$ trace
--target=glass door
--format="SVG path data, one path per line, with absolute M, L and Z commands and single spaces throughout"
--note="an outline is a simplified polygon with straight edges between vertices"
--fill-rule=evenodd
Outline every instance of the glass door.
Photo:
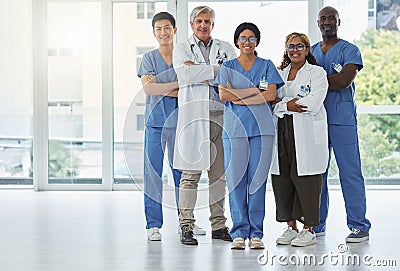
M 37 173 L 42 177 L 39 181 L 39 190 L 110 190 L 111 179 L 105 178 L 105 172 L 112 171 L 104 161 L 112 160 L 112 155 L 106 155 L 107 159 L 103 159 L 105 142 L 111 142 L 112 133 L 105 133 L 105 113 L 109 113 L 106 121 L 111 122 L 111 113 L 112 95 L 110 101 L 104 99 L 107 93 L 111 93 L 111 89 L 107 84 L 107 70 L 103 63 L 107 61 L 108 56 L 104 36 L 108 30 L 104 8 L 104 4 L 110 1 L 59 1 L 43 0 L 36 4 L 36 16 L 41 17 L 39 23 L 41 32 L 37 33 L 39 46 L 38 51 L 41 73 L 38 80 L 41 84 L 36 84 L 36 91 L 40 96 L 36 104 L 38 111 L 42 111 L 38 126 L 42 132 L 41 142 L 36 145 L 45 161 L 39 161 Z
M 48 118 L 49 122 L 48 133 L 48 170 L 49 184 L 102 184 L 102 149 L 101 145 L 102 135 L 102 121 L 101 112 L 102 104 L 101 43 L 101 2 L 56 2 L 47 4 L 48 93 Z

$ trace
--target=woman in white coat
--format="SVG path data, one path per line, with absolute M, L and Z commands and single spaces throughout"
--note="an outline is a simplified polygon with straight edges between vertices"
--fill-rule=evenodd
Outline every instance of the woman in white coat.
M 285 82 L 284 86 L 278 90 L 276 103 L 273 110 L 275 119 L 277 119 L 277 134 L 275 148 L 275 159 L 271 170 L 272 182 L 276 205 L 276 220 L 280 222 L 287 222 L 288 227 L 280 237 L 276 240 L 277 244 L 290 244 L 294 246 L 308 246 L 316 243 L 316 236 L 311 227 L 319 225 L 319 205 L 322 180 L 322 173 L 326 170 L 328 159 L 328 142 L 326 113 L 323 104 L 327 92 L 328 84 L 326 73 L 322 68 L 316 65 L 316 61 L 310 50 L 310 41 L 306 35 L 299 33 L 291 33 L 286 38 L 283 60 L 279 69 L 280 74 Z M 304 224 L 303 230 L 298 233 L 296 219 Z

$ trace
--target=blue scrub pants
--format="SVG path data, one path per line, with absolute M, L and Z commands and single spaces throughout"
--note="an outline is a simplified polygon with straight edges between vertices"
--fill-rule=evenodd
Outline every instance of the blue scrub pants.
M 231 217 L 233 222 L 233 226 L 230 232 L 232 238 L 242 237 L 244 239 L 256 237 L 263 238 L 263 222 L 265 215 L 265 202 L 266 184 L 271 163 L 273 142 L 274 137 L 269 135 L 263 135 L 262 136 L 235 138 L 223 138 L 227 185 L 229 190 L 229 200 Z
M 329 150 L 329 158 L 328 169 L 323 175 L 320 209 L 320 225 L 312 228 L 317 232 L 324 232 L 326 228 L 326 220 L 328 215 L 329 201 L 329 197 L 327 183 L 327 178 L 331 155 L 331 151 L 333 148 L 339 171 L 339 176 L 342 192 L 344 198 L 347 218 L 347 225 L 350 230 L 354 228 L 364 232 L 368 232 L 371 226 L 370 222 L 366 217 L 366 196 L 364 180 L 361 169 L 361 163 L 359 150 L 358 133 L 357 126 L 333 125 L 328 125 L 328 130 L 329 140 L 328 144 Z
M 181 171 L 174 169 L 172 166 L 176 129 L 174 128 L 156 127 L 146 126 L 145 132 L 144 151 L 144 202 L 146 222 L 146 229 L 152 228 L 154 227 L 161 228 L 163 224 L 162 199 L 163 187 L 162 175 L 165 145 L 168 145 L 168 160 L 172 170 L 175 188 L 175 195 L 176 205 L 178 208 L 179 196 L 179 184 L 181 176 Z M 178 211 L 179 216 L 179 208 Z

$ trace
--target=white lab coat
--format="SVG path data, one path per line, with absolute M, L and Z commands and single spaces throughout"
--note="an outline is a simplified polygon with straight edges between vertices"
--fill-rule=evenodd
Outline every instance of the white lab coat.
M 286 85 L 277 90 L 277 96 L 283 100 L 276 104 L 273 111 L 275 120 L 282 117 L 286 114 L 293 114 L 294 137 L 296 152 L 297 170 L 298 176 L 302 176 L 320 174 L 326 172 L 328 161 L 328 138 L 327 117 L 323 102 L 327 93 L 328 85 L 326 74 L 323 68 L 307 63 L 300 69 L 290 87 Z M 302 113 L 287 111 L 286 103 L 296 97 L 300 92 L 300 87 L 309 85 L 311 89 L 310 93 L 306 96 L 298 100 L 297 103 L 308 106 L 308 112 Z M 279 175 L 278 146 L 275 139 L 274 150 L 274 159 L 271 170 L 271 174 Z M 286 83 L 290 69 L 290 65 L 279 72 Z
M 173 52 L 173 65 L 177 74 L 179 87 L 178 98 L 178 106 L 179 106 L 175 145 L 173 166 L 178 169 L 198 171 L 209 170 L 210 166 L 209 113 L 209 84 L 213 84 L 220 68 L 218 61 L 225 61 L 236 57 L 236 53 L 233 47 L 228 43 L 217 39 L 213 39 L 209 57 L 210 65 L 207 65 L 200 49 L 193 35 L 187 41 L 176 45 Z M 185 65 L 184 62 L 188 60 L 193 61 L 196 65 Z

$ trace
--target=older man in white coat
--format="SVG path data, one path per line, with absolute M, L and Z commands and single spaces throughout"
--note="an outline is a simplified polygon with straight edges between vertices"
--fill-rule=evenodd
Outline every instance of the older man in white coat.
M 205 5 L 194 8 L 190 16 L 190 23 L 194 34 L 186 42 L 176 45 L 173 54 L 173 65 L 177 74 L 179 87 L 178 101 L 179 109 L 174 160 L 174 167 L 183 171 L 180 183 L 179 205 L 180 211 L 181 243 L 188 245 L 198 245 L 197 239 L 193 236 L 194 216 L 193 212 L 197 199 L 197 189 L 202 171 L 207 170 L 209 181 L 209 198 L 210 218 L 212 230 L 212 238 L 232 241 L 228 229 L 225 224 L 226 220 L 224 213 L 224 202 L 226 183 L 224 173 L 223 149 L 222 142 L 223 108 L 216 89 L 212 84 L 218 74 L 221 62 L 237 57 L 234 48 L 226 42 L 211 37 L 211 32 L 214 26 L 215 12 Z

